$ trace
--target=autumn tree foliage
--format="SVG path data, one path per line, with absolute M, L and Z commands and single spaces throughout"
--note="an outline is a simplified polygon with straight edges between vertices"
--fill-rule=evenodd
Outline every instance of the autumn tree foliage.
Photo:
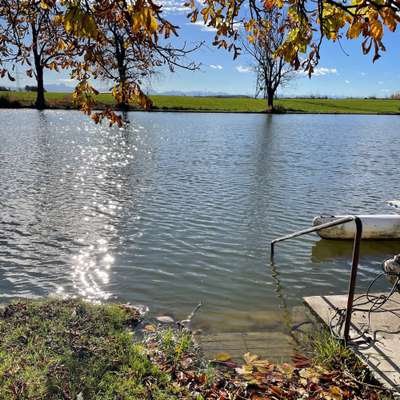
M 113 94 L 117 101 L 117 107 L 123 110 L 127 110 L 131 101 L 135 99 L 135 94 L 139 93 L 141 97 L 140 86 L 143 80 L 150 77 L 155 71 L 155 68 L 161 65 L 152 48 L 148 46 L 148 42 L 147 38 L 138 33 L 134 33 L 124 28 L 124 20 L 116 19 L 112 20 L 100 21 L 104 26 L 102 30 L 105 34 L 101 39 L 96 41 L 91 45 L 90 56 L 91 73 L 94 77 L 102 80 L 111 81 L 113 85 Z M 144 105 L 148 106 L 147 101 Z
M 177 28 L 163 19 L 159 20 L 151 16 L 150 11 L 146 11 L 142 19 L 134 16 L 130 19 L 125 15 L 126 9 L 124 2 L 115 2 L 113 8 L 109 10 L 110 14 L 105 18 L 104 14 L 97 11 L 94 4 L 91 13 L 100 33 L 95 41 L 89 41 L 86 45 L 86 59 L 92 75 L 97 79 L 108 80 L 114 83 L 113 93 L 119 108 L 125 110 L 129 108 L 129 103 L 135 102 L 139 99 L 145 107 L 149 106 L 149 100 L 142 95 L 140 88 L 144 80 L 156 73 L 159 67 L 166 65 L 172 70 L 177 67 L 193 70 L 197 68 L 196 64 L 189 61 L 185 62 L 187 54 L 195 50 L 197 46 L 188 49 L 184 43 L 181 47 L 175 47 L 168 43 L 159 41 L 156 34 L 159 22 L 163 24 L 162 32 L 165 39 L 172 35 L 177 35 Z M 139 24 L 148 17 L 151 24 L 147 27 L 154 32 L 143 29 Z
M 57 0 L 0 0 L 0 77 L 8 76 L 11 81 L 15 81 L 16 65 L 24 67 L 27 77 L 34 77 L 37 83 L 37 95 L 35 104 L 38 109 L 43 109 L 45 105 L 44 74 L 45 69 L 57 71 L 61 68 L 66 68 L 72 65 L 76 49 L 75 40 L 65 33 L 63 22 L 63 10 Z
M 121 124 L 121 118 L 111 109 L 93 113 L 93 109 L 97 92 L 93 85 L 93 79 L 101 79 L 112 80 L 114 84 L 112 92 L 117 104 L 124 108 L 131 103 L 135 103 L 145 109 L 150 109 L 151 101 L 144 93 L 142 89 L 142 80 L 153 73 L 158 66 L 166 65 L 172 70 L 176 67 L 191 69 L 196 69 L 197 65 L 185 59 L 188 53 L 195 50 L 197 46 L 187 50 L 185 43 L 180 47 L 176 47 L 168 42 L 170 37 L 178 35 L 177 28 L 162 15 L 162 7 L 150 0 L 99 0 L 95 2 L 83 1 L 71 1 L 65 0 L 65 5 L 67 9 L 64 16 L 64 26 L 68 33 L 83 40 L 83 57 L 74 66 L 71 77 L 79 82 L 74 93 L 74 98 L 81 110 L 91 116 L 97 122 L 106 117 L 113 123 Z
M 237 40 L 240 34 L 238 26 L 243 26 L 248 39 L 252 41 L 260 33 L 260 29 L 270 29 L 271 27 L 265 17 L 265 11 L 276 9 L 285 11 L 286 17 L 279 29 L 287 31 L 284 42 L 276 51 L 276 56 L 282 57 L 296 68 L 303 67 L 311 75 L 320 57 L 320 47 L 324 40 L 339 41 L 343 38 L 353 39 L 362 38 L 362 53 L 369 54 L 372 50 L 373 62 L 377 60 L 385 49 L 383 39 L 385 28 L 389 31 L 395 31 L 400 18 L 400 2 L 391 0 L 330 0 L 326 1 L 320 0 L 313 1 L 299 0 L 205 0 L 201 2 L 190 0 L 186 5 L 192 8 L 189 18 L 194 22 L 201 17 L 205 24 L 217 29 L 214 45 L 233 51 L 235 57 L 241 52 Z

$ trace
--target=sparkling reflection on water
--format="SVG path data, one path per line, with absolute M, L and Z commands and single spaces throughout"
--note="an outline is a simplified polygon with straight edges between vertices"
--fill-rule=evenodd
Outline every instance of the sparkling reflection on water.
M 3 299 L 21 296 L 41 296 L 55 293 L 80 296 L 99 301 L 114 300 L 148 304 L 155 312 L 172 312 L 178 317 L 185 317 L 200 300 L 205 304 L 197 318 L 199 326 L 211 330 L 239 330 L 283 327 L 284 315 L 301 302 L 301 296 L 346 292 L 351 250 L 351 243 L 321 241 L 314 236 L 278 245 L 275 264 L 269 262 L 268 242 L 276 236 L 308 226 L 313 216 L 319 213 L 385 212 L 383 200 L 399 196 L 398 153 L 400 120 L 395 116 L 281 116 L 212 114 L 130 113 L 131 124 L 125 129 L 98 127 L 77 112 L 50 111 L 44 112 L 2 110 L 0 131 L 0 293 Z M 387 256 L 400 251 L 399 242 L 363 243 L 359 284 L 364 287 L 379 270 L 381 261 Z M 383 281 L 378 289 L 386 288 Z

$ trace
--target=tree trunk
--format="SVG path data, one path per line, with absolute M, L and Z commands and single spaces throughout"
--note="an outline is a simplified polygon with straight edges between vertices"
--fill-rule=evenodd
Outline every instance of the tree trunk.
M 123 69 L 119 71 L 119 74 L 120 82 L 122 89 L 122 97 L 121 101 L 117 104 L 117 107 L 122 111 L 128 111 L 129 109 L 129 99 L 128 99 L 125 91 L 126 89 L 126 79 L 125 72 Z
M 127 96 L 126 91 L 127 81 L 126 74 L 126 70 L 124 64 L 124 57 L 123 52 L 120 57 L 120 59 L 118 59 L 119 68 L 119 81 L 121 85 L 122 89 L 122 97 L 121 102 L 116 106 L 122 111 L 127 112 L 129 109 L 129 99 Z
M 123 89 L 122 101 L 117 104 L 117 108 L 122 111 L 125 112 L 129 111 L 129 102 L 125 93 L 125 89 Z M 125 85 L 124 83 L 121 85 Z
M 46 105 L 45 101 L 44 78 L 44 70 L 42 65 L 41 64 L 39 55 L 35 55 L 35 66 L 36 72 L 37 90 L 37 94 L 35 103 L 35 107 L 40 110 L 44 109 Z
M 127 112 L 129 109 L 129 98 L 127 98 L 125 91 L 127 82 L 125 61 L 126 53 L 124 48 L 124 44 L 121 38 L 116 36 L 115 39 L 116 52 L 115 55 L 117 60 L 119 80 L 122 90 L 122 97 L 121 101 L 116 106 L 122 111 Z
M 267 104 L 269 109 L 272 110 L 274 109 L 274 104 L 273 106 L 275 92 L 271 89 L 269 90 L 267 90 Z
M 126 82 L 127 81 L 124 80 L 120 81 L 122 92 L 122 97 L 120 102 L 116 105 L 118 109 L 124 112 L 130 111 L 129 110 L 129 99 L 128 99 L 125 91 L 126 89 Z

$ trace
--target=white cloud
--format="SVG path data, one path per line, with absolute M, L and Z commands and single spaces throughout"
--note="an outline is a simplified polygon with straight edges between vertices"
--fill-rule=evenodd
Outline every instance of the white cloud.
M 361 72 L 361 76 L 365 76 L 368 74 L 365 72 Z
M 351 82 L 349 80 L 345 80 L 345 82 L 346 84 L 350 84 Z
M 200 27 L 202 31 L 212 32 L 216 32 L 218 30 L 213 27 L 212 27 L 205 25 L 204 21 L 203 20 L 199 20 L 193 23 L 187 23 L 187 25 L 194 25 Z
M 241 73 L 247 73 L 254 72 L 254 69 L 251 67 L 239 65 L 239 66 L 236 67 L 236 70 Z
M 160 0 L 159 3 L 163 8 L 161 9 L 167 13 L 173 14 L 186 12 L 190 10 L 190 8 L 184 6 L 185 1 L 177 0 Z
M 380 85 L 384 84 L 384 81 L 378 81 L 379 86 Z
M 221 70 L 224 68 L 220 65 L 216 65 L 212 64 L 208 66 L 213 69 Z
M 233 27 L 235 30 L 239 30 L 243 24 L 242 22 L 237 21 L 233 23 Z
M 211 26 L 206 25 L 202 19 L 200 19 L 193 23 L 190 23 L 192 22 L 185 24 L 189 26 L 194 25 L 200 27 L 202 31 L 212 32 L 216 32 L 217 30 L 217 29 Z M 241 26 L 241 22 L 234 22 L 233 25 L 236 31 L 237 29 L 238 31 Z
M 77 80 L 69 78 L 61 78 L 57 80 L 60 81 L 60 82 L 68 84 L 68 83 L 75 84 L 78 82 Z
M 331 74 L 336 74 L 338 73 L 336 68 L 329 68 L 321 67 L 317 67 L 316 69 L 315 67 L 314 74 L 316 76 L 321 76 Z
M 316 67 L 313 72 L 312 76 L 322 76 L 330 74 L 338 74 L 338 72 L 336 68 L 317 67 Z M 298 69 L 297 74 L 305 76 L 308 76 L 308 71 L 300 70 L 299 71 Z
M 78 83 L 78 81 L 74 79 L 68 78 L 59 78 L 53 79 L 50 77 L 46 80 L 45 85 L 63 85 L 69 87 L 75 87 Z

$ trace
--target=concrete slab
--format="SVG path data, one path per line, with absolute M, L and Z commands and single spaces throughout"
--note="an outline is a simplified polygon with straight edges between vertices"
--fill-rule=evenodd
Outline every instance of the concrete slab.
M 372 304 L 370 300 L 379 298 L 382 294 L 371 294 L 369 299 L 362 295 L 356 295 L 354 305 L 350 334 L 351 340 L 349 344 L 354 352 L 367 364 L 378 381 L 388 388 L 400 392 L 400 294 L 396 292 L 385 304 L 375 310 L 371 309 Z M 305 303 L 317 317 L 330 327 L 336 335 L 342 336 L 343 325 L 338 322 L 346 307 L 347 295 L 338 295 L 334 296 L 317 296 L 304 298 Z
M 307 319 L 305 306 L 299 306 L 292 308 L 283 307 L 272 310 L 232 310 L 228 311 L 202 310 L 194 318 L 192 326 L 193 330 L 200 330 L 208 334 L 225 332 L 229 333 L 238 332 L 261 332 L 265 331 L 272 332 L 288 330 L 294 325 Z
M 283 362 L 288 361 L 292 358 L 294 344 L 292 338 L 287 334 L 279 332 L 253 332 L 241 333 L 236 332 L 232 333 L 221 333 L 213 335 L 201 335 L 198 340 L 206 357 L 211 360 L 216 358 L 217 354 L 222 353 L 226 353 L 230 355 L 232 359 L 238 362 L 243 362 L 242 356 L 248 352 L 255 354 L 264 359 L 268 359 L 272 362 Z

